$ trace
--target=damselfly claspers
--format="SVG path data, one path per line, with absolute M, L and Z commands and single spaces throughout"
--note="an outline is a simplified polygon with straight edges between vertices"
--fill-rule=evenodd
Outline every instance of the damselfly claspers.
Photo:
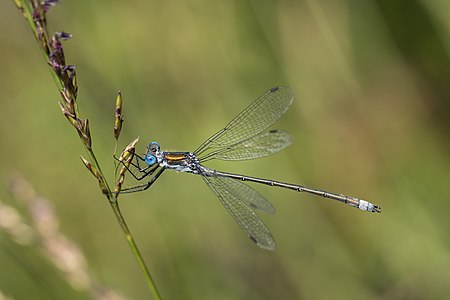
M 216 195 L 235 220 L 250 238 L 254 242 L 263 249 L 274 250 L 276 246 L 275 242 L 269 230 L 254 210 L 255 209 L 271 214 L 276 213 L 272 204 L 256 191 L 244 183 L 246 181 L 289 189 L 300 192 L 304 192 L 339 201 L 364 211 L 381 213 L 380 207 L 364 200 L 344 195 L 331 193 L 299 185 L 219 171 L 207 167 L 202 164 L 212 159 L 227 160 L 244 160 L 264 157 L 275 153 L 283 149 L 292 143 L 292 138 L 287 132 L 279 130 L 265 130 L 273 124 L 287 111 L 293 100 L 293 92 L 287 87 L 274 87 L 258 98 L 244 110 L 235 117 L 229 124 L 209 138 L 195 152 L 171 152 L 161 151 L 160 146 L 156 141 L 148 144 L 146 155 L 135 154 L 131 164 L 128 168 L 133 177 L 145 183 L 123 189 L 120 193 L 128 193 L 142 191 L 148 189 L 166 169 L 199 175 Z

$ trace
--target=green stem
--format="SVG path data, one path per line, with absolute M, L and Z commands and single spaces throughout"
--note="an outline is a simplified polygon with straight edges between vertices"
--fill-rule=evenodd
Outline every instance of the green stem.
M 120 210 L 118 203 L 117 195 L 111 192 L 111 190 L 102 171 L 101 170 L 100 165 L 92 149 L 87 149 L 89 156 L 103 179 L 106 189 L 105 194 L 111 206 L 128 243 L 138 264 L 144 275 L 155 300 L 161 300 L 161 297 L 153 279 L 149 271 L 133 237 L 130 231 Z M 32 9 L 29 2 L 24 0 L 17 0 L 22 8 L 26 19 L 32 30 L 39 45 L 42 46 L 37 35 L 37 30 L 33 21 L 33 16 Z M 50 69 L 53 78 L 59 90 L 64 86 L 64 85 L 52 69 Z M 45 59 L 48 61 L 48 55 L 42 47 L 40 47 Z M 46 35 L 46 40 L 48 43 L 48 38 L 46 30 L 42 34 Z M 87 145 L 83 142 L 85 146 Z
M 117 220 L 124 234 L 129 246 L 132 251 L 135 258 L 138 264 L 146 279 L 148 285 L 150 289 L 155 300 L 161 300 L 161 297 L 154 281 L 134 239 L 126 223 L 125 219 L 122 214 L 118 203 L 117 194 L 112 193 L 106 180 L 105 179 L 105 184 L 108 191 L 105 195 L 109 201 Z M 103 178 L 105 178 L 98 162 L 94 153 L 92 149 L 89 149 L 88 152 L 98 171 L 99 171 Z
M 161 297 L 154 281 L 146 265 L 131 233 L 120 210 L 117 200 L 116 196 L 112 196 L 115 198 L 115 201 L 110 201 L 111 206 L 120 225 L 127 241 L 141 270 L 143 272 L 154 299 L 161 300 Z
M 91 149 L 87 149 L 88 152 L 92 162 L 94 162 L 94 164 L 98 171 L 101 175 L 104 180 L 105 185 L 108 192 L 108 195 L 112 195 L 112 193 L 107 181 L 102 171 L 99 163 L 94 153 L 92 147 Z M 107 197 L 110 202 L 113 201 L 117 201 L 117 197 L 111 198 L 111 196 Z

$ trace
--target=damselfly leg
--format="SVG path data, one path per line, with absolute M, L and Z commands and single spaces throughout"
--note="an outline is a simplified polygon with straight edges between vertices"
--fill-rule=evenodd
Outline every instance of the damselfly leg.
M 139 181 L 153 174 L 159 166 L 157 165 L 151 165 L 145 164 L 145 166 L 140 167 L 145 163 L 145 159 L 139 155 L 135 153 L 131 153 L 132 157 L 133 156 L 130 162 L 130 166 L 128 166 L 121 161 L 121 160 L 114 156 L 113 157 L 113 158 L 120 163 L 116 166 L 116 170 L 120 167 L 122 166 L 126 168 L 129 173 L 137 180 Z

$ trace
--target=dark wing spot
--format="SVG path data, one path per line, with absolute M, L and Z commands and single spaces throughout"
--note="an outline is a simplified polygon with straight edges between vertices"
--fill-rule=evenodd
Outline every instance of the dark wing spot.
M 258 208 L 254 203 L 251 203 L 249 204 L 251 208 L 256 208 L 254 209 Z
M 249 236 L 250 239 L 256 244 L 258 244 L 257 240 L 252 236 Z
M 272 130 L 270 130 L 269 133 L 276 133 L 279 131 L 275 129 Z
M 270 92 L 274 92 L 278 90 L 280 88 L 278 87 L 274 87 L 270 89 Z

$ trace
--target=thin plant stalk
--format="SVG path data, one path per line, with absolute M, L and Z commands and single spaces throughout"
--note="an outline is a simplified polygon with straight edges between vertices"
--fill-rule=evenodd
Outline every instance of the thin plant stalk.
M 145 276 L 144 276 L 151 291 L 154 299 L 161 299 L 161 297 L 150 272 L 145 262 L 135 241 L 128 227 L 122 214 L 117 201 L 113 202 L 110 201 L 111 207 L 113 210 L 117 220 L 124 234 L 126 239 L 141 270 Z
M 121 212 L 118 201 L 118 197 L 124 178 L 126 172 L 122 169 L 113 193 L 101 169 L 101 167 L 93 150 L 88 119 L 82 119 L 78 109 L 77 99 L 78 93 L 75 66 L 66 64 L 62 45 L 62 41 L 69 39 L 71 35 L 64 32 L 57 32 L 50 37 L 47 30 L 46 12 L 60 1 L 56 0 L 14 0 L 16 5 L 26 19 L 30 26 L 44 56 L 50 66 L 51 73 L 57 87 L 61 91 L 62 100 L 59 104 L 62 111 L 70 123 L 76 130 L 80 138 L 88 153 L 89 160 L 82 158 L 82 160 L 85 165 L 98 181 L 100 189 L 108 200 L 116 218 L 131 250 L 144 276 L 154 298 L 158 300 L 161 298 L 155 283 Z M 120 158 L 125 159 L 124 168 L 128 160 L 130 160 L 130 153 L 134 150 L 134 146 L 137 141 L 137 139 L 129 145 L 122 154 Z M 115 135 L 116 142 L 120 133 L 121 123 L 123 121 L 122 116 L 118 116 L 116 106 L 116 118 L 120 119 L 120 126 L 115 126 Z

